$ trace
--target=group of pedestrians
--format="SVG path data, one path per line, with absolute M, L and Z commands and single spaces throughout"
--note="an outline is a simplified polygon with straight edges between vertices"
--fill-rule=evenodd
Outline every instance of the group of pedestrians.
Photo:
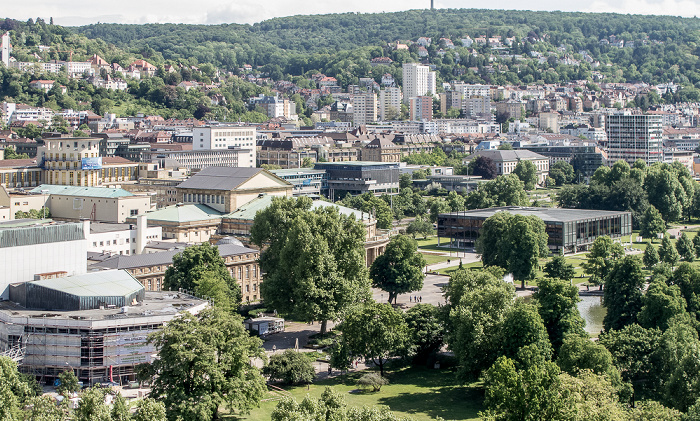
M 421 303 L 422 301 L 422 296 L 409 296 L 409 300 L 410 302 Z

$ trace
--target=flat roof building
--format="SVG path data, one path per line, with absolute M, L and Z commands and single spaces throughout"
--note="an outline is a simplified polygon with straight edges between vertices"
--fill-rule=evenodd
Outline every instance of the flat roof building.
M 333 201 L 338 193 L 349 193 L 354 195 L 369 192 L 376 195 L 399 188 L 399 178 L 400 174 L 398 162 L 379 162 L 356 161 L 352 162 L 317 162 L 313 168 L 326 171 L 328 175 L 329 196 Z
M 553 253 L 568 252 L 574 252 L 585 250 L 600 236 L 608 235 L 613 239 L 632 234 L 632 217 L 630 212 L 551 208 L 525 207 L 509 206 L 449 213 L 438 215 L 438 239 L 443 238 L 449 239 L 451 244 L 461 248 L 474 247 L 484 221 L 499 212 L 508 212 L 515 215 L 536 216 L 544 221 L 548 238 L 548 246 Z

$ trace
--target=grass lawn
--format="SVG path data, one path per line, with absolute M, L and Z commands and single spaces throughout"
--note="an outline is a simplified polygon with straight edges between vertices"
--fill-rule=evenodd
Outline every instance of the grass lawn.
M 419 249 L 422 249 L 434 251 L 440 251 L 444 252 L 449 251 L 461 251 L 460 249 L 448 247 L 447 244 L 449 244 L 449 239 L 443 238 L 441 242 L 443 244 L 440 246 L 437 245 L 438 241 L 438 237 L 429 237 L 425 239 L 416 239 Z
M 424 258 L 425 258 L 427 264 L 430 265 L 432 264 L 445 262 L 449 259 L 454 260 L 456 259 L 453 257 L 443 256 L 432 254 L 426 253 L 422 253 Z
M 362 393 L 357 391 L 355 380 L 363 373 L 352 373 L 348 375 L 322 381 L 309 386 L 291 387 L 287 389 L 298 402 L 308 395 L 317 399 L 327 386 L 342 394 L 349 406 L 370 406 L 385 405 L 398 416 L 410 417 L 417 421 L 435 420 L 438 416 L 448 420 L 478 420 L 478 411 L 482 410 L 483 390 L 476 384 L 462 387 L 456 379 L 454 369 L 437 370 L 420 367 L 409 367 L 385 373 L 391 384 L 382 387 L 381 391 L 374 393 Z M 241 417 L 229 416 L 223 418 L 228 420 L 269 421 L 271 413 L 279 401 L 261 402 L 261 407 L 252 411 L 250 415 Z

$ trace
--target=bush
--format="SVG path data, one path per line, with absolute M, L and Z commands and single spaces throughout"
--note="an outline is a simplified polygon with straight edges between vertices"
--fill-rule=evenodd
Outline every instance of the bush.
M 357 380 L 357 386 L 364 390 L 369 390 L 370 388 L 372 392 L 380 391 L 381 387 L 388 384 L 388 380 L 377 373 L 369 373 L 365 374 Z
M 307 345 L 314 345 L 321 348 L 330 346 L 334 344 L 338 336 L 336 332 L 332 331 L 322 334 L 318 333 L 310 336 Z
M 271 356 L 269 362 L 263 369 L 263 374 L 268 375 L 271 381 L 279 381 L 285 384 L 298 384 L 311 383 L 315 377 L 315 372 L 311 361 L 301 353 L 289 349 L 280 354 Z

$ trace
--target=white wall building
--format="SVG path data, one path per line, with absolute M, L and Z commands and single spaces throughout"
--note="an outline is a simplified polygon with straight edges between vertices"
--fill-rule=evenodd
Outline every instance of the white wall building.
M 388 87 L 379 91 L 379 116 L 381 120 L 385 121 L 394 119 L 400 116 L 402 96 L 401 93 L 401 89 L 397 87 Z
M 67 276 L 83 274 L 87 272 L 87 243 L 86 234 L 89 230 L 89 222 L 81 223 L 66 223 L 47 225 L 43 225 L 35 221 L 32 225 L 18 226 L 15 221 L 5 224 L 0 224 L 0 264 L 2 268 L 0 272 L 0 296 L 3 300 L 9 298 L 8 286 L 13 283 L 31 281 L 38 275 L 42 277 L 62 272 Z
M 242 151 L 238 155 L 238 167 L 256 167 L 256 129 L 252 127 L 224 126 L 202 126 L 193 129 L 193 151 L 210 150 L 237 149 Z
M 366 125 L 377 121 L 377 97 L 376 93 L 372 92 L 370 93 L 357 94 L 353 96 L 353 121 L 355 126 Z
M 429 67 L 415 63 L 403 63 L 403 94 L 404 102 L 408 102 L 409 98 L 423 96 L 429 92 L 435 96 L 437 88 L 435 72 L 430 71 Z
M 3 63 L 6 68 L 10 68 L 10 55 L 11 49 L 10 36 L 9 31 L 2 35 L 1 41 L 2 45 L 1 55 L 0 55 Z
M 158 226 L 151 227 L 147 227 L 147 222 L 146 215 L 139 215 L 136 226 L 125 224 L 93 223 L 90 226 L 90 232 L 88 236 L 88 244 L 87 251 L 96 253 L 120 255 L 128 255 L 141 254 L 145 246 L 148 242 L 162 240 L 162 227 Z

